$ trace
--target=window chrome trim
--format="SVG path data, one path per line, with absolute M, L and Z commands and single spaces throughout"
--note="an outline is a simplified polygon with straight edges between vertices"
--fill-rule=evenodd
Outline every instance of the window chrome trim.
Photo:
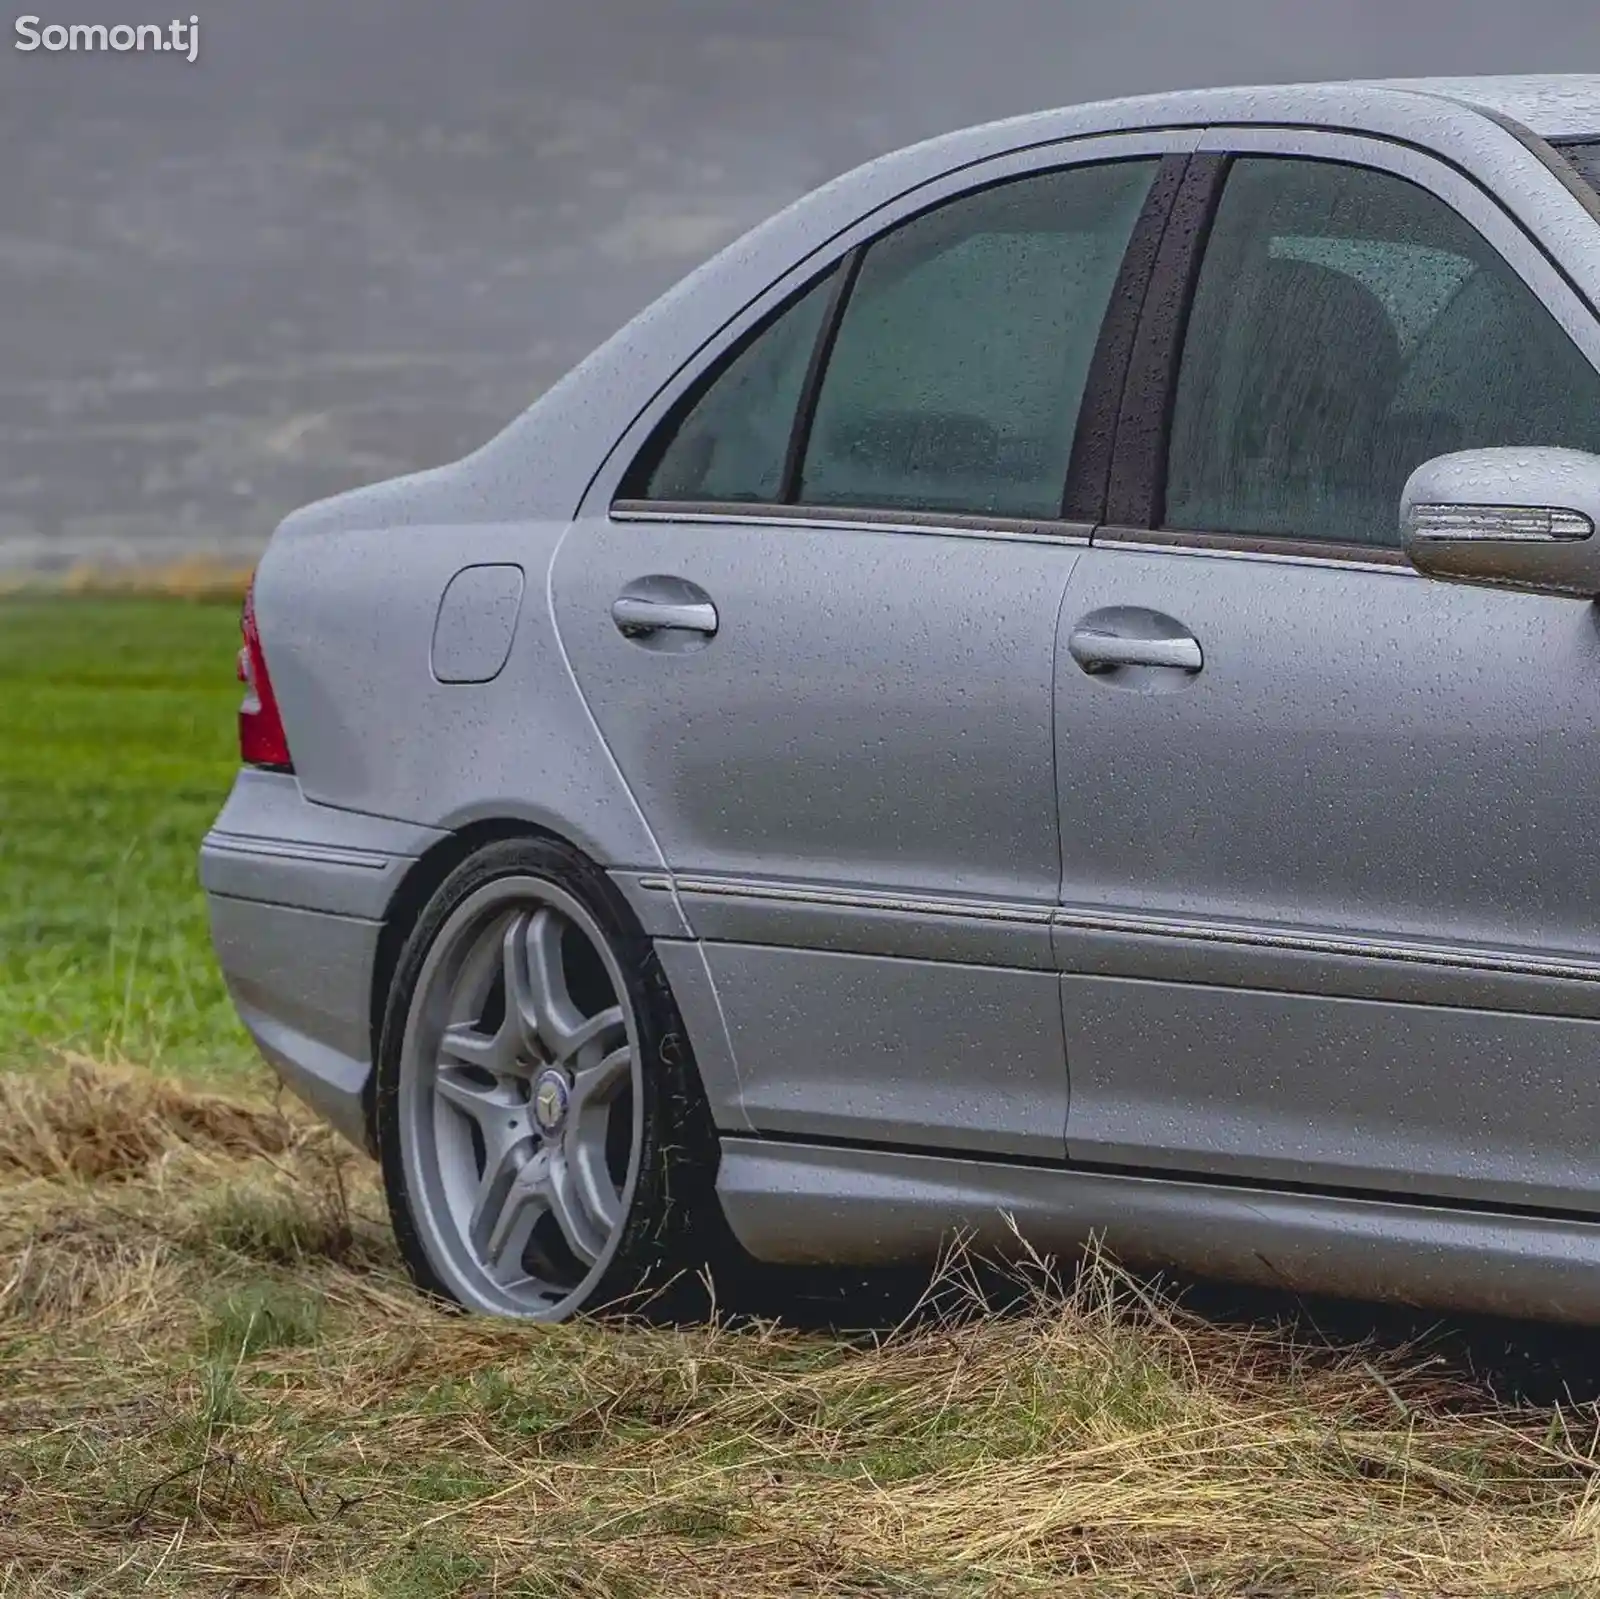
M 1301 931 L 1257 923 L 1179 917 L 1107 907 L 956 899 L 734 877 L 650 875 L 637 879 L 642 890 L 848 910 L 957 918 L 1020 926 L 1048 925 L 1065 931 L 1180 940 L 1319 955 L 1584 982 L 1600 982 L 1600 958 L 1561 957 L 1451 943 L 1312 930 Z
M 610 521 L 624 523 L 684 522 L 732 526 L 770 526 L 846 532 L 877 531 L 1085 546 L 1091 542 L 1092 525 L 1044 518 L 985 517 L 971 514 L 727 502 L 618 500 L 609 509 Z
M 1339 546 L 1317 541 L 1249 534 L 1189 533 L 1164 530 L 1097 528 L 1092 541 L 1095 548 L 1127 550 L 1140 553 L 1214 557 L 1223 559 L 1347 570 L 1352 569 L 1414 579 L 1423 576 L 1397 547 L 1357 545 Z

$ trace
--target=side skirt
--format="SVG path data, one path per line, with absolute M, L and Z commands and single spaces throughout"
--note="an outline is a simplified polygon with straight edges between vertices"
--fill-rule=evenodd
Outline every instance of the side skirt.
M 1256 1285 L 1519 1317 L 1600 1323 L 1600 1222 L 1462 1209 L 1387 1200 L 1234 1187 L 1185 1180 L 1022 1165 L 871 1148 L 824 1146 L 725 1136 L 717 1188 L 729 1223 L 742 1245 L 759 1260 L 789 1264 L 886 1265 L 930 1261 L 949 1237 L 965 1233 L 983 1250 L 1015 1253 L 1018 1233 L 1038 1252 L 1067 1258 L 1098 1237 L 1112 1255 L 1133 1266 L 1169 1268 Z

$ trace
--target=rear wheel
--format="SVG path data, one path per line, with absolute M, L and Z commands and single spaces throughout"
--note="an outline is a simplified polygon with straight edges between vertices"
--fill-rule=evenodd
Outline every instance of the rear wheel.
M 554 840 L 518 839 L 489 844 L 452 873 L 428 904 L 402 953 L 389 999 L 378 1065 L 377 1130 L 391 1217 L 405 1259 L 418 1284 L 473 1311 L 551 1321 L 652 1288 L 696 1263 L 714 1175 L 715 1146 L 680 1023 L 653 951 L 608 879 L 581 854 Z

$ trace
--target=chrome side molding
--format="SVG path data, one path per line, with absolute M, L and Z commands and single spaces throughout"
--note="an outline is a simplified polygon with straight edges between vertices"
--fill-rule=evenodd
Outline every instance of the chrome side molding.
M 1588 982 L 1600 981 L 1600 959 L 1324 930 L 1173 916 L 1111 907 L 966 900 L 742 878 L 685 875 L 675 879 L 677 893 L 789 905 L 1057 928 L 1069 931 L 1161 939 L 1176 939 L 1253 948 Z M 670 894 L 675 881 L 663 873 L 639 877 L 641 890 Z

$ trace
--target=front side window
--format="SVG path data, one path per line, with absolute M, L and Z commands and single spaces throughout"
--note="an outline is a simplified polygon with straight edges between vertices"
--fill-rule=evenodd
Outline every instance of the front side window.
M 1073 435 L 1094 349 L 1127 244 L 1157 168 L 1154 161 L 1132 161 L 1045 173 L 971 194 L 910 220 L 869 247 L 840 324 L 812 421 L 799 491 L 802 503 L 1051 518 L 1060 516 Z
M 1453 450 L 1522 444 L 1564 446 L 1600 453 L 1600 377 L 1543 304 L 1471 225 L 1441 200 L 1400 177 L 1344 164 L 1286 157 L 1236 161 L 1228 176 L 1197 287 L 1178 383 L 1167 475 L 1165 524 L 1174 529 L 1288 536 L 1341 543 L 1396 545 L 1399 498 L 1408 475 L 1424 461 Z

